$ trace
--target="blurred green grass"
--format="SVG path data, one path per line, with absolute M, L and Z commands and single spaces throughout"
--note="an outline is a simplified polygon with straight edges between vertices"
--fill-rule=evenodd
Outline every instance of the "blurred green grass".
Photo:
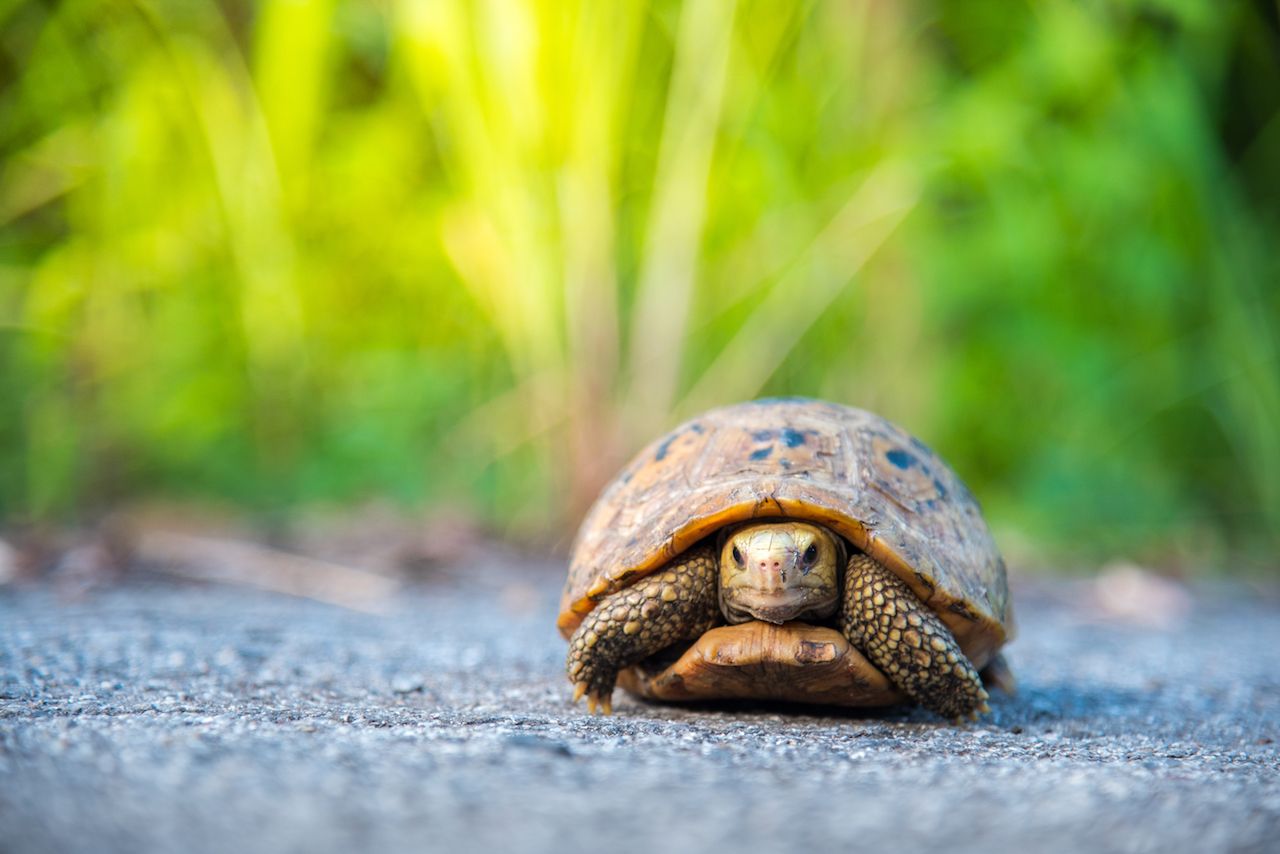
M 922 436 L 952 462 L 987 506 L 1002 542 L 1043 554 L 1273 567 L 1280 538 L 1280 261 L 1280 41 L 1275 4 L 1176 2 L 608 2 L 463 2 L 403 0 L 70 0 L 0 3 L 0 520 L 77 520 L 136 498 L 217 499 L 266 513 L 387 496 L 409 507 L 465 509 L 510 536 L 559 537 L 623 458 L 658 431 L 706 406 L 766 393 L 809 394 L 874 408 Z

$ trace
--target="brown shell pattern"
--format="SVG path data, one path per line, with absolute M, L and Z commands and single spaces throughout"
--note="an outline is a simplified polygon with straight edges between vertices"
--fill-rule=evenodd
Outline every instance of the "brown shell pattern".
M 896 572 L 944 619 L 967 654 L 984 660 L 1013 634 L 1005 568 L 976 501 L 957 475 L 926 445 L 882 417 L 866 411 L 818 400 L 788 398 L 761 400 L 718 408 L 691 420 L 644 448 L 605 490 L 585 518 L 576 541 L 561 603 L 560 630 L 567 638 L 598 600 L 667 563 L 671 558 L 723 526 L 752 518 L 793 517 L 823 523 Z

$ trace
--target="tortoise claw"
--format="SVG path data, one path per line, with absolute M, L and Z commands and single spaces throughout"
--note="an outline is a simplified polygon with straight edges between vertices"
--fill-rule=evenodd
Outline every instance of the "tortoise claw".
M 991 708 L 987 702 L 983 701 L 979 706 L 967 713 L 961 713 L 950 719 L 952 724 L 958 726 L 979 721 L 980 717 L 991 712 Z
M 591 690 L 588 682 L 579 680 L 575 685 L 571 703 L 575 704 L 585 696 L 587 701 L 587 709 L 589 714 L 594 714 L 598 711 L 604 715 L 612 715 L 612 697 L 602 692 Z
M 589 714 L 594 715 L 598 710 L 601 715 L 612 715 L 612 697 L 594 693 L 587 694 L 587 708 Z

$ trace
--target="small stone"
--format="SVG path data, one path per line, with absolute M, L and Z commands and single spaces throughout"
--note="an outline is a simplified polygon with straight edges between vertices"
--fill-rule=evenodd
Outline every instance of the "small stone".
M 402 675 L 395 678 L 392 683 L 392 689 L 395 694 L 406 694 L 422 692 L 425 686 L 422 680 L 412 676 Z

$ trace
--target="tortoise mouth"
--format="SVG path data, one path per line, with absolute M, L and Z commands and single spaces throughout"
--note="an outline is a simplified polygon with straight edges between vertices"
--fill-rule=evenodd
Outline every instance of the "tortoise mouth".
M 889 680 L 836 630 L 797 621 L 776 625 L 759 620 L 710 629 L 672 661 L 668 655 L 622 671 L 619 681 L 623 688 L 648 699 L 668 700 L 761 699 L 852 706 L 881 706 L 902 702 L 904 697 Z
M 777 591 L 758 591 L 736 590 L 730 595 L 722 594 L 722 610 L 729 623 L 742 624 L 754 621 L 761 621 L 776 625 L 780 625 L 793 621 L 818 621 L 830 616 L 835 611 L 837 604 L 833 593 L 815 589 L 786 589 Z

